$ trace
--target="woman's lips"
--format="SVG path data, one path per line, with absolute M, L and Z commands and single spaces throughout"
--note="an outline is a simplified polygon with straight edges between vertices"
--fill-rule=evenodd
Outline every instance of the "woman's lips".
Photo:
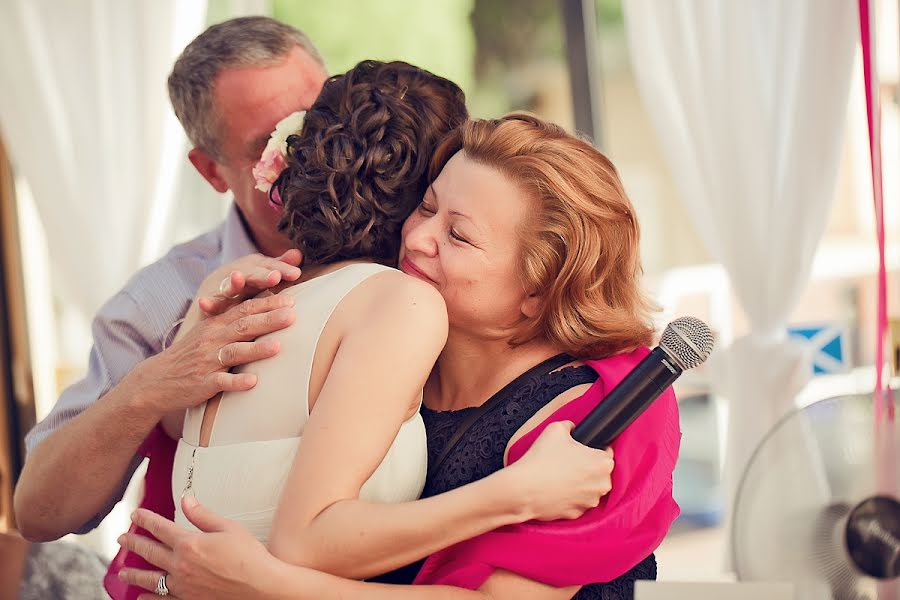
M 426 274 L 407 258 L 404 258 L 400 264 L 400 270 L 407 274 L 424 280 L 430 283 L 435 283 L 433 279 Z

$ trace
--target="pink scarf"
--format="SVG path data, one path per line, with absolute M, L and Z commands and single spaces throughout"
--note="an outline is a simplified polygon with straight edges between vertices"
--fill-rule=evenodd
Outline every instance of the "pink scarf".
M 175 511 L 171 488 L 172 469 L 177 442 L 173 440 L 157 425 L 138 450 L 139 454 L 149 458 L 149 463 L 144 483 L 144 494 L 140 506 L 173 520 Z M 117 578 L 123 567 L 158 570 L 157 566 L 151 564 L 138 555 L 127 551 L 123 547 L 117 554 L 111 563 L 104 579 L 104 587 L 113 600 L 136 600 L 138 596 L 146 591 L 140 588 L 128 585 Z M 149 532 L 132 524 L 129 531 L 155 539 Z
M 616 462 L 612 478 L 612 490 L 597 508 L 589 510 L 580 519 L 549 522 L 533 522 L 501 528 L 447 548 L 428 558 L 414 583 L 451 585 L 469 589 L 478 589 L 496 569 L 504 569 L 536 581 L 559 587 L 612 581 L 636 566 L 659 546 L 680 510 L 672 497 L 672 478 L 681 439 L 676 399 L 670 388 L 612 443 Z M 650 352 L 646 347 L 632 352 L 586 363 L 598 372 L 599 378 L 584 395 L 561 408 L 540 425 L 517 441 L 509 450 L 509 464 L 519 459 L 549 423 L 562 420 L 580 421 Z

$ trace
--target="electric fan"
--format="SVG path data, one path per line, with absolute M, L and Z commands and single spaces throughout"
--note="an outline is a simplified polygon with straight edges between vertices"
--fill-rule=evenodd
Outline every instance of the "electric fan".
M 900 446 L 900 429 L 896 421 L 879 425 L 881 430 L 877 437 L 873 397 L 860 395 L 835 397 L 817 402 L 786 416 L 767 435 L 753 454 L 738 488 L 733 512 L 731 544 L 735 569 L 740 580 L 790 581 L 795 584 L 796 600 L 900 600 L 900 507 L 898 489 L 897 451 Z

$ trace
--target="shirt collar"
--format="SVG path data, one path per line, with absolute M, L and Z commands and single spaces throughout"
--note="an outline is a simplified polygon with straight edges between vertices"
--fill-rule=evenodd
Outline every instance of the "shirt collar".
M 227 216 L 223 224 L 222 251 L 222 265 L 247 255 L 259 252 L 259 251 L 251 239 L 243 218 L 236 204 L 232 203 Z

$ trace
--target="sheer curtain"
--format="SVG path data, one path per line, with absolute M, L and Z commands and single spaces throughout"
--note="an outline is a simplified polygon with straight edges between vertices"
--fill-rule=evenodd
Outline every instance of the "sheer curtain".
M 176 174 L 184 156 L 184 135 L 169 106 L 165 80 L 178 53 L 204 27 L 206 1 L 123 2 L 116 0 L 5 0 L 0 6 L 0 76 L 5 86 L 0 98 L 0 127 L 18 174 L 28 181 L 47 240 L 54 283 L 61 297 L 87 318 L 142 265 L 157 257 L 169 243 L 167 230 L 174 201 Z
M 684 206 L 711 255 L 726 268 L 733 289 L 749 320 L 749 332 L 715 354 L 711 366 L 714 392 L 729 400 L 729 424 L 724 476 L 730 504 L 734 488 L 752 451 L 778 418 L 792 407 L 795 395 L 806 384 L 810 371 L 805 353 L 785 338 L 785 325 L 809 278 L 812 259 L 825 227 L 834 195 L 858 30 L 856 3 L 843 0 L 684 0 L 675 2 L 624 0 L 624 13 L 632 60 L 642 98 L 648 108 Z
M 21 183 L 19 187 L 24 241 L 31 241 L 27 262 L 32 361 L 36 390 L 42 393 L 39 418 L 55 400 L 61 366 L 83 365 L 89 341 L 86 321 L 138 268 L 159 256 L 173 241 L 173 211 L 184 213 L 175 203 L 177 178 L 186 156 L 185 137 L 169 106 L 166 79 L 176 56 L 205 26 L 206 0 L 137 2 L 113 0 L 4 0 L 0 5 L 0 129 Z M 131 500 L 119 504 L 96 531 L 85 537 L 84 542 L 110 557 L 117 551 L 116 537 L 128 527 Z M 58 299 L 60 312 L 53 314 L 51 292 Z M 54 320 L 60 325 L 57 336 L 53 336 Z M 65 358 L 58 362 L 57 347 Z M 176 193 L 184 201 L 184 189 Z

